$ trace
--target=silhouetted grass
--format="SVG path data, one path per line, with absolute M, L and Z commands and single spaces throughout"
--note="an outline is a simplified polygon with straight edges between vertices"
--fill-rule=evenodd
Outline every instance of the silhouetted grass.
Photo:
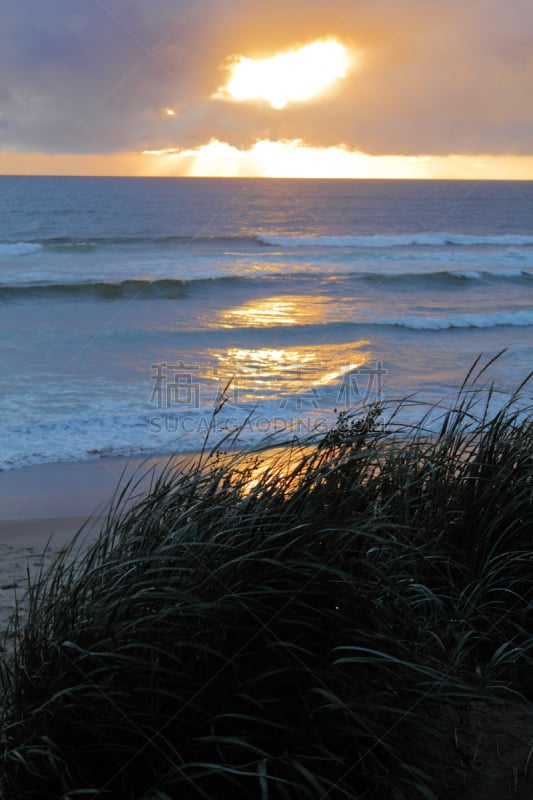
M 406 430 L 395 424 L 396 414 L 374 406 L 363 421 L 341 415 L 337 427 L 324 437 L 269 454 L 203 455 L 199 466 L 181 472 L 166 470 L 132 506 L 125 502 L 133 487 L 124 487 L 97 542 L 76 552 L 76 543 L 31 587 L 28 623 L 17 628 L 14 661 L 3 669 L 3 707 L 0 764 L 3 795 L 10 798 L 135 798 L 139 800 L 273 798 L 407 798 L 441 796 L 439 782 L 448 767 L 438 761 L 452 735 L 446 722 L 480 698 L 497 697 L 513 682 L 516 663 L 527 670 L 532 641 L 533 419 L 518 407 L 514 395 L 500 412 L 489 413 L 491 394 L 466 381 L 453 407 L 443 414 L 440 433 L 430 437 L 423 422 Z

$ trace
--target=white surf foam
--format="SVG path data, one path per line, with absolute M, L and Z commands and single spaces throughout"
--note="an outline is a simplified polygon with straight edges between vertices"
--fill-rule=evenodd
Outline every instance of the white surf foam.
M 353 247 L 384 248 L 417 246 L 442 247 L 447 245 L 466 246 L 497 246 L 502 247 L 533 246 L 533 235 L 503 235 L 499 236 L 481 235 L 470 235 L 441 232 L 427 233 L 421 232 L 411 234 L 398 234 L 359 236 L 288 236 L 264 235 L 258 237 L 259 241 L 267 245 L 290 247 Z

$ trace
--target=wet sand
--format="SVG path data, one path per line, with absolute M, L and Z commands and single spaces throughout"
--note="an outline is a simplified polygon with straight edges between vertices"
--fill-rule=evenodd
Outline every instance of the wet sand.
M 68 544 L 83 526 L 82 541 L 87 542 L 97 536 L 119 486 L 123 486 L 131 479 L 134 496 L 149 489 L 150 479 L 168 464 L 168 457 L 144 459 L 107 458 L 93 461 L 39 465 L 0 473 L 0 640 L 16 607 L 23 615 L 25 606 L 24 596 L 28 587 L 28 582 Z M 193 457 L 177 459 L 172 463 L 187 464 Z

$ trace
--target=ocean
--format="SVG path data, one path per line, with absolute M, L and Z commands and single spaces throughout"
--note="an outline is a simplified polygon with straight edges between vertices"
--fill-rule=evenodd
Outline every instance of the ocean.
M 40 463 L 194 451 L 224 439 L 224 446 L 251 446 L 268 437 L 283 439 L 325 431 L 343 410 L 362 415 L 370 403 L 383 403 L 386 408 L 409 396 L 401 411 L 406 421 L 421 419 L 429 406 L 435 409 L 424 424 L 438 428 L 440 410 L 450 404 L 478 355 L 483 364 L 504 349 L 482 378 L 495 384 L 494 402 L 503 402 L 533 368 L 533 182 L 370 181 L 4 177 L 0 177 L 0 470 Z M 531 390 L 525 387 L 521 402 L 531 403 Z

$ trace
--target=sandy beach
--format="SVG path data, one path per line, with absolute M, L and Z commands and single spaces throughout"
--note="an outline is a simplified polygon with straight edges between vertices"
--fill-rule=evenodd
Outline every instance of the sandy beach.
M 62 462 L 39 465 L 0 472 L 0 640 L 16 607 L 23 616 L 28 583 L 84 528 L 80 542 L 90 543 L 100 531 L 118 490 L 130 485 L 126 495 L 133 500 L 149 490 L 151 480 L 170 465 L 177 469 L 187 469 L 198 457 L 197 453 L 184 456 L 156 456 L 148 458 L 134 458 L 116 457 L 77 462 Z M 269 463 L 268 450 L 261 455 Z M 278 450 L 272 450 L 271 457 L 277 458 Z
M 0 472 L 0 636 L 18 605 L 20 613 L 24 614 L 24 597 L 30 580 L 68 544 L 80 529 L 84 528 L 83 540 L 88 542 L 97 535 L 119 485 L 123 486 L 135 476 L 136 494 L 148 487 L 151 475 L 157 474 L 168 462 L 168 457 L 144 459 L 109 458 L 82 462 L 46 464 L 8 471 Z

